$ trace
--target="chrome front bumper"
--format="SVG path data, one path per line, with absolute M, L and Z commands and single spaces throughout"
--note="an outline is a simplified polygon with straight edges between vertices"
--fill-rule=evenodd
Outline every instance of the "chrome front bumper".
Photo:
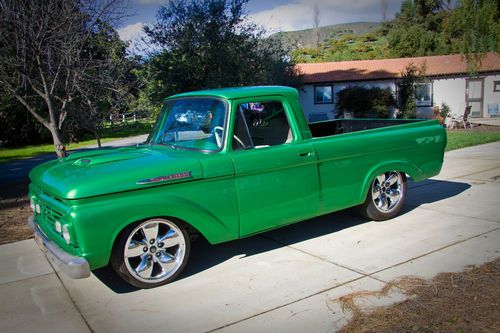
M 83 258 L 71 255 L 60 247 L 46 236 L 40 228 L 34 216 L 30 216 L 27 223 L 34 232 L 35 240 L 42 252 L 58 267 L 70 277 L 76 279 L 90 277 L 90 268 L 88 262 Z

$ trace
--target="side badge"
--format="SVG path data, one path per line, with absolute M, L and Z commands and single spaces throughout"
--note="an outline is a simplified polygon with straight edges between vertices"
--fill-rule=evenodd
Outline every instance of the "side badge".
M 187 171 L 187 172 L 178 173 L 162 176 L 160 176 L 152 178 L 140 180 L 135 183 L 141 185 L 145 184 L 149 184 L 167 181 L 177 180 L 182 179 L 189 178 L 193 175 L 191 171 Z

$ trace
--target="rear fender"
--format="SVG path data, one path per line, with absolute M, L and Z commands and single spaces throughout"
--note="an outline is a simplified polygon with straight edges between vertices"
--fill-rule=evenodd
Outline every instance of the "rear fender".
M 359 202 L 365 202 L 368 191 L 374 179 L 379 175 L 385 172 L 392 171 L 400 171 L 405 173 L 409 175 L 412 179 L 416 180 L 420 180 L 425 178 L 424 173 L 415 165 L 409 162 L 405 161 L 392 161 L 382 163 L 373 167 L 367 175 L 364 180 L 362 190 L 363 188 L 362 195 Z

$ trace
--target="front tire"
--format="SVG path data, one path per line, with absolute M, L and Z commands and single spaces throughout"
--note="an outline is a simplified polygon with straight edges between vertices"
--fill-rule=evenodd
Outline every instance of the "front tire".
M 367 197 L 364 203 L 358 207 L 359 213 L 364 217 L 371 220 L 380 221 L 391 219 L 399 214 L 403 206 L 406 197 L 407 187 L 407 179 L 405 173 L 398 171 L 391 171 L 380 174 L 376 177 L 370 186 Z
M 180 222 L 164 219 L 157 218 L 136 223 L 123 230 L 114 246 L 111 258 L 111 265 L 120 277 L 133 286 L 140 288 L 152 288 L 166 284 L 174 280 L 182 271 L 187 263 L 190 252 L 190 240 L 185 226 Z

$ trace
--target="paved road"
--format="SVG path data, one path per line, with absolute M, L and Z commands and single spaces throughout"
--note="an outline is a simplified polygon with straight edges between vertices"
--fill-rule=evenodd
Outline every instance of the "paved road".
M 339 297 L 355 292 L 380 290 L 387 282 L 404 275 L 416 275 L 429 278 L 442 271 L 460 271 L 467 265 L 479 265 L 500 256 L 500 142 L 446 153 L 442 174 L 434 179 L 411 185 L 403 215 L 383 223 L 362 220 L 348 210 L 310 220 L 253 237 L 214 246 L 201 241 L 194 244 L 188 269 L 178 281 L 156 289 L 136 290 L 125 285 L 108 269 L 97 270 L 89 279 L 71 280 L 63 274 L 56 273 L 31 240 L 0 246 L 0 326 L 3 332 L 43 331 L 100 332 L 204 332 L 208 331 L 241 332 L 304 332 L 335 331 L 347 322 L 351 313 L 342 309 Z M 390 303 L 405 298 L 395 288 L 385 297 L 357 298 L 356 303 L 364 308 L 379 303 Z
M 4 163 L 0 164 L 0 198 L 5 198 L 9 196 L 16 196 L 21 194 L 17 192 L 27 191 L 27 187 L 28 174 L 30 170 L 41 163 L 56 159 L 55 153 L 51 153 L 47 154 L 43 154 L 30 158 L 16 160 L 8 163 Z M 106 148 L 125 146 L 134 145 L 145 141 L 148 134 L 110 141 L 101 145 Z M 97 145 L 91 145 L 74 151 L 88 150 L 93 149 L 97 149 Z M 13 186 L 17 187 L 17 191 L 6 191 Z

